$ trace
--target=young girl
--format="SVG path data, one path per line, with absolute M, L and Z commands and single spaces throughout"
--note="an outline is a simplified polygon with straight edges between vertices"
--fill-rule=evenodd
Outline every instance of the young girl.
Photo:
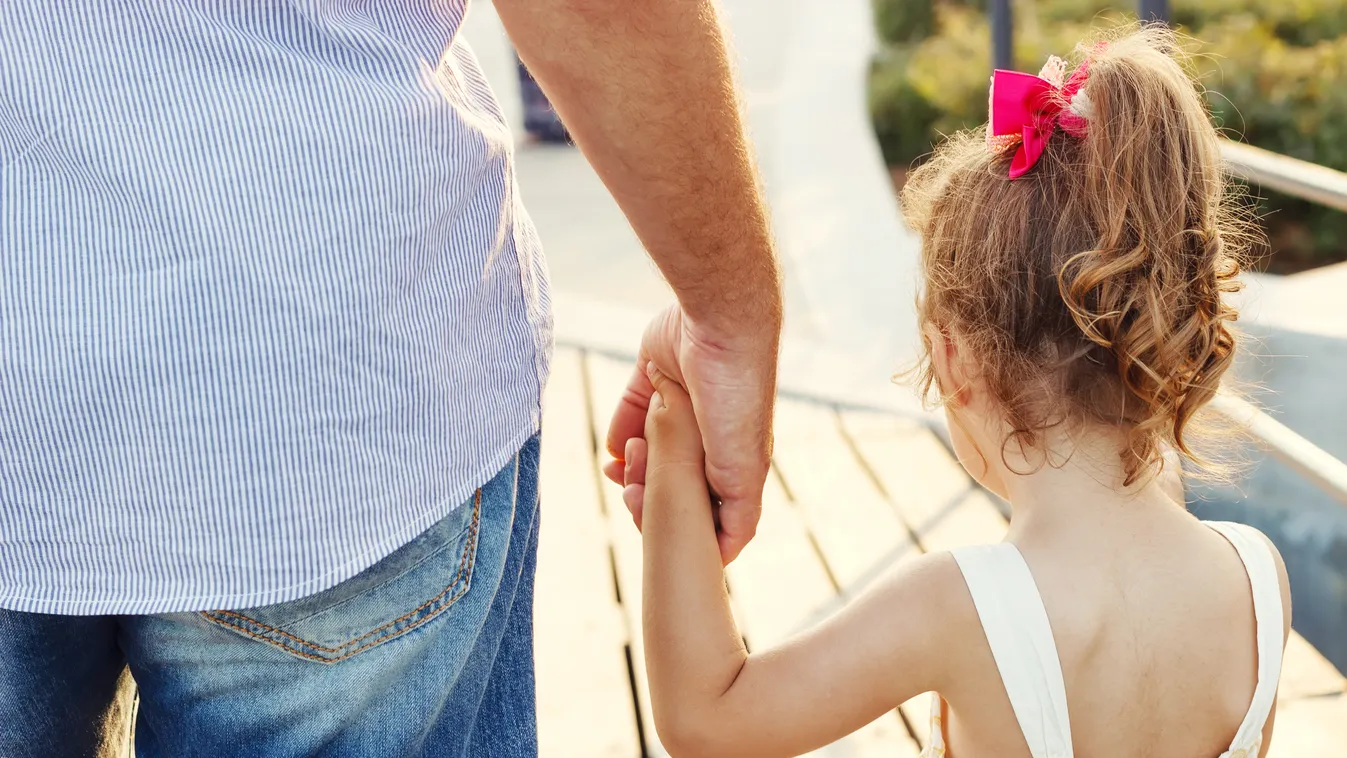
M 978 482 L 1012 504 L 1013 518 L 1007 541 L 910 559 L 833 619 L 778 649 L 747 655 L 729 610 L 703 467 L 700 437 L 687 394 L 656 371 L 646 435 L 627 450 L 628 499 L 643 506 L 646 652 L 655 720 L 666 746 L 677 756 L 790 756 L 830 743 L 923 692 L 935 691 L 930 756 L 1250 758 L 1268 750 L 1283 647 L 1290 622 L 1289 589 L 1280 557 L 1263 535 L 1246 526 L 1200 522 L 1186 512 L 1177 483 L 1177 455 L 1196 465 L 1193 422 L 1233 360 L 1235 312 L 1226 305 L 1246 239 L 1221 168 L 1218 138 L 1170 32 L 1147 28 L 1083 49 L 1073 69 L 1054 58 L 1039 77 L 1000 71 L 993 78 L 988 132 L 953 137 L 910 177 L 903 199 L 908 220 L 923 236 L 924 291 L 918 305 L 928 350 L 920 369 L 925 388 L 941 396 L 959 461 Z

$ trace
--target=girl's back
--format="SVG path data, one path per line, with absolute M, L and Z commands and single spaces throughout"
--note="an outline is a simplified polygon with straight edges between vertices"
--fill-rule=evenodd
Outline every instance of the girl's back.
M 1077 756 L 1216 757 L 1227 751 L 1253 704 L 1258 666 L 1250 575 L 1227 537 L 1169 505 L 1151 513 L 1121 512 L 1093 536 L 1076 531 L 1061 544 L 1032 539 L 1015 541 L 1042 599 L 1062 673 L 1071 743 Z M 956 686 L 942 693 L 947 704 L 932 732 L 943 726 L 950 756 L 1032 756 L 985 635 L 981 622 L 970 618 L 974 627 Z M 1278 601 L 1289 592 L 1279 558 L 1269 558 L 1258 581 L 1275 586 Z M 1276 607 L 1274 653 L 1278 664 L 1289 620 L 1289 601 Z M 1251 544 L 1267 556 L 1275 556 L 1262 537 L 1251 531 Z M 999 573 L 991 582 L 997 588 L 1014 582 Z M 1014 620 L 1023 629 L 1025 613 Z
M 1075 70 L 1053 58 L 1038 77 L 998 71 L 993 78 L 987 136 L 956 136 L 911 175 L 903 197 L 906 216 L 923 237 L 924 290 L 918 306 L 929 350 L 920 378 L 943 398 L 954 447 L 968 472 L 1013 505 L 1012 537 L 1033 572 L 1059 653 L 1075 753 L 1090 756 L 1216 756 L 1225 752 L 1250 709 L 1258 677 L 1251 581 L 1230 542 L 1183 511 L 1181 486 L 1171 477 L 1180 456 L 1202 471 L 1200 414 L 1235 358 L 1234 313 L 1222 296 L 1233 289 L 1250 235 L 1220 161 L 1219 140 L 1173 34 L 1152 28 L 1086 47 Z M 952 756 L 1002 755 L 1017 723 L 991 668 L 973 666 L 951 685 L 948 723 Z M 1288 617 L 1278 607 L 1264 646 L 1268 665 L 1279 662 Z M 1284 570 L 1274 569 L 1254 581 L 1285 588 Z M 1258 534 L 1258 555 L 1276 551 Z M 983 640 L 980 664 L 991 660 Z

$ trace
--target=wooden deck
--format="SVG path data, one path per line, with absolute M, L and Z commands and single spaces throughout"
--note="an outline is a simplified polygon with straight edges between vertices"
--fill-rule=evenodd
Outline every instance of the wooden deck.
M 785 399 L 778 404 L 776 453 L 757 539 L 729 569 L 731 597 L 749 649 L 764 649 L 818 621 L 895 561 L 922 552 L 1002 539 L 1007 523 L 994 501 L 970 481 L 929 428 L 900 417 Z M 558 349 L 546 399 L 542 473 L 544 527 L 539 559 L 536 623 L 541 754 L 546 758 L 664 756 L 650 717 L 640 629 L 640 541 L 619 493 L 598 471 L 608 416 L 630 371 L 630 364 L 572 349 Z M 1347 755 L 1347 681 L 1297 634 L 1286 652 L 1273 756 L 1309 757 Z M 915 757 L 927 742 L 927 698 L 922 696 L 814 755 Z

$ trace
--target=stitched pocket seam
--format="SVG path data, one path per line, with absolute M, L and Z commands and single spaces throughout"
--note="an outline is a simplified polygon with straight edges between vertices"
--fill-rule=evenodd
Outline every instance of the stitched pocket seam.
M 458 570 L 450 584 L 439 594 L 407 613 L 337 647 L 327 647 L 308 641 L 239 613 L 225 610 L 201 612 L 209 621 L 230 628 L 256 640 L 272 644 L 298 656 L 326 663 L 335 663 L 346 659 L 364 650 L 404 634 L 423 625 L 450 607 L 467 591 L 469 584 L 466 580 L 474 564 L 479 527 L 482 493 L 480 489 L 475 494 L 470 528 L 463 549 Z M 388 635 L 375 636 L 408 620 L 439 602 L 440 607 Z M 318 655 L 308 650 L 314 650 L 336 655 Z

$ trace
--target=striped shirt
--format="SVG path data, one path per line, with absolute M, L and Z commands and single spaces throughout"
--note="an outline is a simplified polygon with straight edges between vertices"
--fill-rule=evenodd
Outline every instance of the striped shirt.
M 551 340 L 546 274 L 536 233 L 518 203 L 509 130 L 475 58 L 458 34 L 468 0 L 21 0 L 0 3 L 0 608 L 64 614 L 148 613 L 252 606 L 303 597 L 357 574 L 444 517 L 499 469 L 537 429 Z

